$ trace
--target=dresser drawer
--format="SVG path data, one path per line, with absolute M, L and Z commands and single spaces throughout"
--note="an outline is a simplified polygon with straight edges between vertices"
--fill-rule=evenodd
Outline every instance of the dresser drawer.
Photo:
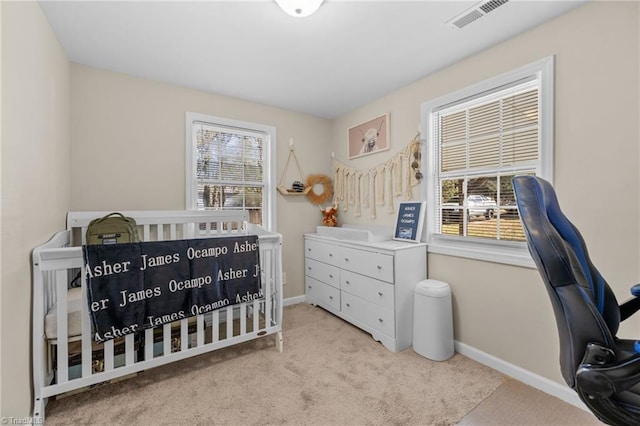
M 379 253 L 360 250 L 345 247 L 341 247 L 339 259 L 339 266 L 344 269 L 384 281 L 394 283 L 393 256 Z
M 340 270 L 335 266 L 309 258 L 305 258 L 305 275 L 311 277 L 324 283 L 332 285 L 334 287 L 339 288 L 339 280 Z
M 388 309 L 394 310 L 394 285 L 349 271 L 342 270 L 340 276 L 340 287 L 342 291 L 348 292 L 358 297 Z
M 395 337 L 395 326 L 393 310 L 387 309 L 357 297 L 349 293 L 343 292 L 341 302 L 341 309 L 343 314 L 381 333 L 391 337 Z
M 305 257 L 310 258 L 326 263 L 333 265 L 338 266 L 338 247 L 334 245 L 329 244 L 311 240 L 305 239 Z
M 337 311 L 340 311 L 340 293 L 339 289 L 323 283 L 311 277 L 307 276 L 305 277 L 306 287 L 306 293 L 316 300 L 319 304 L 324 305 Z

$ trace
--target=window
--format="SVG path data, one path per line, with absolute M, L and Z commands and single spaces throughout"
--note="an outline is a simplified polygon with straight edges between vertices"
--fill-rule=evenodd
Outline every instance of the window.
M 519 218 L 511 181 L 514 176 L 523 174 L 538 175 L 552 182 L 553 125 L 553 57 L 543 60 L 426 103 L 422 107 L 423 128 L 427 128 L 427 177 L 425 187 L 425 197 L 429 203 L 427 233 L 430 251 L 495 261 L 533 266 L 526 249 L 524 233 Z
M 270 165 L 274 156 L 275 128 L 258 124 L 249 123 L 192 113 L 187 113 L 186 119 L 187 163 L 187 209 L 196 210 L 248 210 L 251 223 L 259 224 L 270 230 L 275 230 L 275 201 L 271 195 L 271 186 L 274 181 Z

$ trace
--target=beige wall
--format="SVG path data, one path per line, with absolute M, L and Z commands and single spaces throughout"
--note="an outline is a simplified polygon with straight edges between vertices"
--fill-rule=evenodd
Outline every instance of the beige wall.
M 346 158 L 344 147 L 346 131 L 351 126 L 383 112 L 390 112 L 391 143 L 394 148 L 402 147 L 415 135 L 420 119 L 420 106 L 423 102 L 550 55 L 556 55 L 555 83 L 555 183 L 563 209 L 576 224 L 587 240 L 592 258 L 621 300 L 628 298 L 628 287 L 640 279 L 638 269 L 640 235 L 638 222 L 640 185 L 638 170 L 640 134 L 639 130 L 640 26 L 639 4 L 634 2 L 594 2 L 581 7 L 548 23 L 440 71 L 335 120 L 333 130 L 334 149 L 340 160 Z M 550 379 L 562 382 L 559 371 L 557 334 L 550 304 L 536 270 L 432 254 L 428 256 L 429 277 L 450 282 L 454 298 L 455 339 L 459 341 Z M 378 154 L 347 163 L 354 168 L 367 168 L 388 158 L 391 154 Z M 377 223 L 392 224 L 394 217 L 383 213 L 378 215 Z M 638 321 L 622 329 L 625 333 L 638 335 Z M 343 221 L 357 223 L 358 219 L 343 213 Z
M 293 137 L 295 150 L 304 174 L 318 173 L 331 174 L 329 145 L 331 125 L 327 120 L 222 96 L 210 94 L 79 65 L 71 64 L 71 142 L 71 158 L 73 166 L 71 184 L 71 209 L 76 210 L 153 210 L 185 208 L 185 112 L 187 111 L 275 126 L 277 131 L 276 178 L 278 181 L 289 152 L 289 140 Z M 283 268 L 287 276 L 284 294 L 287 298 L 304 294 L 302 233 L 313 232 L 322 217 L 318 208 L 309 203 L 306 197 L 281 195 L 273 189 L 277 207 L 277 229 L 283 236 Z M 290 173 L 291 180 L 297 175 Z
M 1 364 L 2 411 L 0 415 L 20 417 L 28 415 L 31 409 L 30 341 L 31 337 L 31 292 L 30 253 L 33 247 L 45 242 L 55 231 L 64 228 L 65 213 L 69 208 L 70 195 L 69 162 L 69 63 L 36 2 L 1 2 L 2 20 L 2 108 L 1 235 L 2 257 L 0 290 L 2 295 L 0 308 L 2 345 Z

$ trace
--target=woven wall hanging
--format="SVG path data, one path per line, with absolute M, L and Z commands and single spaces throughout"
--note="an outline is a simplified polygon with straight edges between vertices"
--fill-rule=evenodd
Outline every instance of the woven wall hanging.
M 310 202 L 315 205 L 321 205 L 329 201 L 333 196 L 333 187 L 331 179 L 325 175 L 317 174 L 308 176 L 306 182 L 306 186 L 311 190 L 306 194 Z M 315 188 L 316 185 L 322 185 L 323 191 L 320 193 L 316 193 Z

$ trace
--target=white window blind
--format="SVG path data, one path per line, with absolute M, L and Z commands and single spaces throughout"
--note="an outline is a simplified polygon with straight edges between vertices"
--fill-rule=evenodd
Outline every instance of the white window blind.
M 537 79 L 500 90 L 470 101 L 462 102 L 433 113 L 438 153 L 438 178 L 435 190 L 440 196 L 439 234 L 446 235 L 518 241 L 524 241 L 524 236 L 517 212 L 511 184 L 512 177 L 516 174 L 535 173 L 539 156 L 539 93 Z
M 514 176 L 525 174 L 537 175 L 552 181 L 553 123 L 553 58 L 546 59 L 423 104 L 423 127 L 428 127 L 427 153 L 431 170 L 427 170 L 426 198 L 429 202 L 427 237 L 431 249 L 439 250 L 438 245 L 444 246 L 442 253 L 456 254 L 456 246 L 461 252 L 472 253 L 469 257 L 484 258 L 480 253 L 489 248 L 508 253 L 516 245 L 525 250 L 525 239 L 516 204 L 511 181 Z
M 226 128 L 205 123 L 194 122 L 194 133 L 196 137 L 197 158 L 196 162 L 197 168 L 196 172 L 198 189 L 198 209 L 231 209 L 250 210 L 251 222 L 261 224 L 263 191 L 264 186 L 263 177 L 263 150 L 265 134 L 254 133 Z
M 197 160 L 197 174 L 198 180 L 203 182 L 214 181 L 223 181 L 229 183 L 246 183 L 263 184 L 263 155 L 264 135 L 259 133 L 252 134 L 218 127 L 203 123 L 195 122 L 196 145 L 198 153 Z

